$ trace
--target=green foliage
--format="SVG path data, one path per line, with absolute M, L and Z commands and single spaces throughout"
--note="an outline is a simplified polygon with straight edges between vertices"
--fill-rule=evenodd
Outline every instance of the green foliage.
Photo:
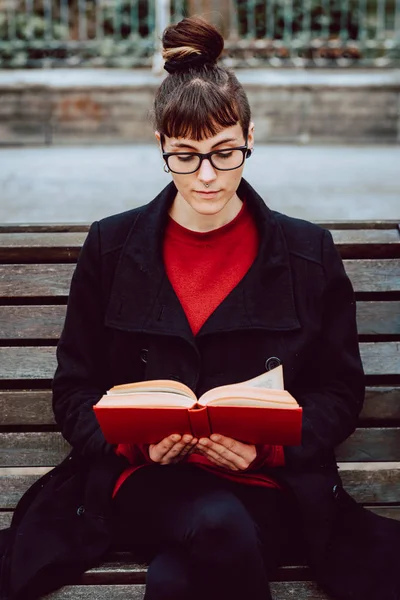
M 24 0 L 18 0 L 21 4 L 12 12 L 0 12 L 0 67 L 16 68 L 27 66 L 141 66 L 150 64 L 155 42 L 152 32 L 154 28 L 154 3 L 149 0 L 86 0 L 85 39 L 80 40 L 78 0 L 68 0 L 67 12 L 62 13 L 60 0 L 52 0 L 51 21 L 44 12 L 42 1 L 34 0 L 34 13 L 26 13 Z M 374 39 L 377 31 L 377 11 L 376 0 L 365 2 L 368 12 L 362 12 L 360 0 L 236 0 L 239 36 L 243 38 L 280 40 L 283 44 L 280 58 L 287 58 L 294 48 L 301 48 L 297 54 L 312 60 L 316 56 L 310 46 L 310 40 L 325 43 L 334 40 L 345 40 Z M 380 54 L 399 58 L 399 42 L 394 42 L 390 48 L 389 44 L 386 49 L 363 48 L 363 57 L 377 58 Z M 389 30 L 394 28 L 395 0 L 386 0 L 385 24 Z M 257 51 L 257 57 L 269 58 L 275 54 Z M 179 2 L 184 14 L 188 14 L 187 2 Z M 358 60 L 362 55 L 355 53 L 351 58 Z M 103 36 L 97 37 L 99 26 Z M 339 57 L 325 54 L 329 58 Z M 68 14 L 68 24 L 64 21 Z

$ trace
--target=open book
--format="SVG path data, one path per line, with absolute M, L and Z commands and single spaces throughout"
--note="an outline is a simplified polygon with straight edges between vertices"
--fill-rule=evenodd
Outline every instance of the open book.
M 301 440 L 302 409 L 291 395 L 283 389 L 282 365 L 253 379 L 239 383 L 221 386 L 211 389 L 197 399 L 193 391 L 184 384 L 171 380 L 152 380 L 114 386 L 105 394 L 93 408 L 106 440 L 111 443 L 156 443 L 173 433 L 190 433 L 197 438 L 208 437 L 213 433 L 218 433 L 244 442 L 256 444 L 299 445 Z

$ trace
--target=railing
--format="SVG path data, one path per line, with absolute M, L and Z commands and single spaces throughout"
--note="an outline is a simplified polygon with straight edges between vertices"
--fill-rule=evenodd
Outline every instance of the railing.
M 201 14 L 219 26 L 226 40 L 225 62 L 234 66 L 391 66 L 400 64 L 400 0 L 0 0 L 0 67 L 71 66 L 102 66 L 135 67 L 152 65 L 159 49 L 160 32 L 170 20 L 178 20 L 184 15 Z

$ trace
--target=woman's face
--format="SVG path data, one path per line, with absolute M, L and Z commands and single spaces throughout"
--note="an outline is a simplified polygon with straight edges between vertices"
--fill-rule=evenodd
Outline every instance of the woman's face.
M 199 215 L 215 215 L 221 212 L 235 196 L 241 179 L 245 163 L 237 169 L 226 171 L 216 170 L 208 160 L 204 159 L 196 172 L 188 174 L 179 174 L 170 172 L 179 194 L 188 205 Z M 226 128 L 213 137 L 200 141 L 196 141 L 189 138 L 171 138 L 164 136 L 164 152 L 193 152 L 206 153 L 216 150 L 220 150 L 244 146 L 246 142 L 240 123 L 236 125 Z M 250 123 L 247 145 L 252 150 L 254 141 L 254 123 Z M 156 138 L 160 143 L 160 134 L 156 132 Z

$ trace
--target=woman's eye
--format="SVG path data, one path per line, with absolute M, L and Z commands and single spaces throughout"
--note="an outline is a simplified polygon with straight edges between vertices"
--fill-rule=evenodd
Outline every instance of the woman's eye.
M 229 152 L 221 152 L 216 154 L 217 157 L 223 159 L 227 159 L 232 157 L 233 152 L 231 151 Z
M 192 155 L 186 155 L 182 156 L 177 156 L 178 160 L 185 163 L 189 162 L 195 159 L 196 158 Z

